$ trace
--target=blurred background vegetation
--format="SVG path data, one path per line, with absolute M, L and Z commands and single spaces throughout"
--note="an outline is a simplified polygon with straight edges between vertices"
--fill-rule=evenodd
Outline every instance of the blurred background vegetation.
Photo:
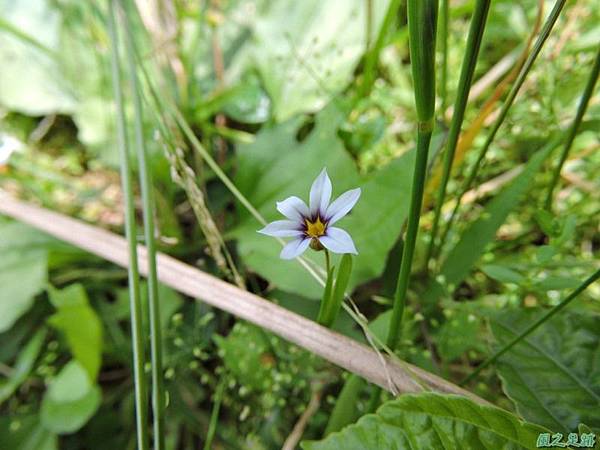
M 159 250 L 314 319 L 322 289 L 298 264 L 278 260 L 279 244 L 256 233 L 259 224 L 228 190 L 198 152 L 200 144 L 267 220 L 276 219 L 275 201 L 305 192 L 324 166 L 333 178 L 334 195 L 360 185 L 364 196 L 344 223 L 359 248 L 350 285 L 357 307 L 369 319 L 373 332 L 385 340 L 401 250 L 398 244 L 409 201 L 416 124 L 404 3 L 399 2 L 372 74 L 367 62 L 390 2 L 383 0 L 204 0 L 140 0 L 126 8 L 143 69 L 144 131 L 153 175 Z M 600 97 L 593 96 L 555 192 L 554 213 L 542 208 L 558 153 L 540 159 L 539 149 L 571 124 L 600 42 L 600 12 L 594 0 L 569 1 L 488 153 L 474 189 L 469 191 L 432 277 L 423 271 L 434 196 L 440 175 L 440 151 L 447 133 L 474 1 L 450 1 L 446 83 L 440 82 L 427 188 L 406 318 L 398 356 L 457 383 L 542 307 L 552 306 L 597 268 L 600 243 Z M 2 216 L 0 224 L 0 449 L 123 449 L 136 447 L 126 271 Z M 0 187 L 11 194 L 122 234 L 123 218 L 110 64 L 106 3 L 71 0 L 0 0 Z M 167 393 L 167 448 L 272 449 L 281 446 L 313 396 L 321 401 L 304 431 L 304 439 L 321 439 L 347 374 L 283 340 L 162 286 L 160 293 Z M 600 429 L 599 386 L 600 286 L 592 285 L 574 307 L 543 327 L 533 343 L 519 345 L 468 387 L 493 403 L 553 430 L 573 430 L 581 422 Z M 542 3 L 546 14 L 553 2 L 493 0 L 463 130 L 473 136 L 459 148 L 444 210 L 447 214 L 509 86 L 501 87 L 526 47 Z M 361 384 L 347 424 L 366 412 L 369 388 Z M 364 342 L 359 326 L 343 314 L 334 328 Z M 168 112 L 175 105 L 199 142 L 194 144 Z M 127 103 L 128 120 L 132 121 L 133 107 Z M 319 253 L 308 257 L 322 265 Z

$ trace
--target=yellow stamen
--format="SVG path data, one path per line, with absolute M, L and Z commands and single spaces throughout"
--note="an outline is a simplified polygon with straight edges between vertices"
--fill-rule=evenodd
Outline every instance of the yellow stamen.
M 306 228 L 306 233 L 309 237 L 316 238 L 325 234 L 326 225 L 321 221 L 320 217 L 316 217 L 316 221 L 312 222 L 305 218 Z

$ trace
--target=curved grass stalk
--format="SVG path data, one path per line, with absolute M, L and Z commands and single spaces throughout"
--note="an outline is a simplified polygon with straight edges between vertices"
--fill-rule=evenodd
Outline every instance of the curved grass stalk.
M 548 190 L 547 196 L 545 202 L 545 209 L 551 212 L 553 199 L 553 192 L 559 180 L 562 168 L 566 160 L 587 108 L 600 72 L 600 45 L 599 45 L 591 72 L 582 96 L 579 103 L 576 115 L 569 129 L 566 141 L 563 147 L 559 161 L 553 172 L 553 175 Z
M 160 308 L 156 259 L 155 225 L 154 220 L 155 206 L 153 190 L 152 174 L 148 162 L 147 153 L 144 141 L 143 116 L 140 88 L 138 80 L 129 20 L 121 8 L 121 16 L 124 27 L 124 36 L 129 83 L 133 98 L 134 114 L 134 126 L 135 144 L 139 169 L 139 178 L 141 190 L 145 240 L 148 256 L 148 290 L 151 362 L 153 425 L 154 449 L 159 450 L 165 449 L 165 421 L 164 417 L 165 401 L 163 371 L 162 342 L 160 318 Z
M 588 278 L 578 287 L 562 301 L 551 309 L 539 319 L 531 325 L 518 336 L 508 343 L 493 355 L 481 364 L 468 376 L 459 384 L 461 386 L 467 383 L 473 379 L 485 368 L 494 362 L 501 356 L 534 331 L 554 315 L 564 308 L 589 286 L 599 279 L 600 279 L 600 268 L 595 273 Z
M 494 124 L 479 153 L 476 161 L 471 168 L 464 184 L 456 200 L 455 206 L 443 232 L 439 244 L 439 249 L 443 248 L 444 243 L 457 215 L 463 196 L 471 187 L 477 176 L 479 170 L 490 146 L 494 139 L 500 127 L 507 116 L 508 112 L 542 48 L 557 20 L 567 0 L 556 0 L 552 10 L 545 22 L 532 50 L 520 71 L 514 84 L 511 89 Z
M 129 260 L 128 273 L 133 357 L 134 379 L 134 386 L 136 413 L 137 445 L 139 450 L 148 450 L 146 385 L 144 370 L 144 352 L 138 264 L 134 202 L 126 129 L 126 124 L 121 83 L 117 33 L 115 19 L 116 0 L 111 0 L 109 6 L 108 25 L 111 44 L 111 65 L 113 86 L 117 112 L 117 137 L 120 156 L 122 187 L 124 195 L 125 213 L 125 230 L 129 248 Z
M 447 186 L 449 181 L 457 145 L 475 69 L 491 0 L 478 0 L 475 5 L 475 9 L 471 22 L 464 59 L 462 65 L 454 111 L 451 122 L 444 156 L 442 180 L 439 186 L 436 202 L 430 240 L 425 260 L 426 271 L 430 260 L 434 254 L 435 242 L 438 230 L 442 207 L 445 198 Z M 443 4 L 448 2 L 444 0 Z

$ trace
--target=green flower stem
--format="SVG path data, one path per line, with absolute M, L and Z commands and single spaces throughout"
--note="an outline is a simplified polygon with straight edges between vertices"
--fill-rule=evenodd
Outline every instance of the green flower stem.
M 587 82 L 585 89 L 578 105 L 576 116 L 569 129 L 566 141 L 562 150 L 559 162 L 554 170 L 553 175 L 548 190 L 547 197 L 545 203 L 545 209 L 549 211 L 552 209 L 553 195 L 554 190 L 559 180 L 562 168 L 567 158 L 573 142 L 575 138 L 593 92 L 594 88 L 599 76 L 600 66 L 600 46 L 599 44 L 593 67 Z
M 129 21 L 126 14 L 122 14 L 125 31 L 124 36 L 128 67 L 130 88 L 133 96 L 135 142 L 139 168 L 139 175 L 143 210 L 144 230 L 148 259 L 148 292 L 151 353 L 152 398 L 153 414 L 154 448 L 160 450 L 165 449 L 165 424 L 164 415 L 165 403 L 163 371 L 162 343 L 158 289 L 158 281 L 156 261 L 156 252 L 154 216 L 155 208 L 153 190 L 152 174 L 149 165 L 144 140 L 142 103 Z
M 457 198 L 455 206 L 445 228 L 439 243 L 439 249 L 443 248 L 445 241 L 454 221 L 461 203 L 462 198 L 471 187 L 477 176 L 478 172 L 490 146 L 494 139 L 497 132 L 507 116 L 508 112 L 534 63 L 557 20 L 567 0 L 557 0 L 544 25 L 536 41 L 532 50 L 520 71 L 494 124 L 491 131 L 483 145 L 479 153 L 475 164 L 472 166 L 460 193 Z
M 407 4 L 407 11 L 409 34 L 409 47 L 411 59 L 411 66 L 418 120 L 417 128 L 416 155 L 408 219 L 407 231 L 403 246 L 402 257 L 394 299 L 393 310 L 386 341 L 388 347 L 393 351 L 396 347 L 401 328 L 418 229 L 427 167 L 429 146 L 431 139 L 435 106 L 435 73 L 434 68 L 437 18 L 437 0 L 409 0 Z M 381 388 L 375 387 L 371 395 L 368 406 L 368 412 L 374 411 L 379 403 Z
M 109 10 L 108 24 L 111 43 L 111 61 L 112 77 L 115 100 L 117 107 L 117 138 L 120 155 L 122 187 L 124 195 L 125 213 L 125 230 L 128 243 L 129 256 L 128 273 L 133 355 L 134 383 L 136 414 L 137 442 L 139 450 L 148 450 L 146 382 L 144 372 L 144 352 L 138 264 L 134 202 L 126 132 L 126 125 L 120 73 L 118 46 L 118 40 L 115 22 L 115 1 L 111 0 Z
M 475 69 L 485 27 L 491 0 L 478 0 L 475 5 L 475 9 L 472 18 L 466 46 L 465 57 L 462 64 L 457 96 L 454 107 L 454 112 L 451 122 L 444 156 L 442 177 L 439 187 L 436 201 L 430 241 L 425 261 L 426 270 L 430 260 L 434 256 L 435 240 L 437 235 L 441 213 L 451 172 L 457 145 Z M 443 100 L 445 94 L 445 89 L 440 91 Z M 442 83 L 445 83 L 444 76 L 442 76 Z M 444 65 L 441 72 L 444 73 Z M 447 0 L 441 3 L 446 4 Z
M 365 59 L 364 78 L 361 91 L 361 96 L 364 97 L 368 95 L 375 80 L 376 65 L 390 27 L 399 8 L 400 0 L 391 0 L 379 31 L 377 38 L 371 48 L 366 49 L 367 53 Z M 369 35 L 367 42 L 369 42 L 370 37 Z
M 405 307 L 406 297 L 410 276 L 420 217 L 425 178 L 427 167 L 428 153 L 431 136 L 431 131 L 424 132 L 420 130 L 417 136 L 417 151 L 408 221 L 407 232 L 403 249 L 401 265 L 394 300 L 394 305 L 387 338 L 387 344 L 392 350 L 396 347 L 401 328 L 402 319 Z
M 322 299 L 321 298 L 320 306 L 317 318 L 318 323 L 324 326 L 328 326 L 326 323 L 330 300 L 332 292 L 333 282 L 334 275 L 330 263 L 330 256 L 328 250 L 324 249 L 326 268 L 326 272 L 327 276 Z
M 551 309 L 539 319 L 531 325 L 518 336 L 516 337 L 493 355 L 481 364 L 468 376 L 459 385 L 464 385 L 473 379 L 485 368 L 494 362 L 501 356 L 534 331 L 540 326 L 565 307 L 589 286 L 600 278 L 600 268 L 595 273 L 588 278 L 578 287 L 562 301 Z
M 407 230 L 395 295 L 393 311 L 387 338 L 387 344 L 392 350 L 396 347 L 406 300 L 406 295 L 410 276 L 420 217 L 427 166 L 429 146 L 431 138 L 435 108 L 435 72 L 434 68 L 437 15 L 437 0 L 408 0 L 407 9 L 409 36 L 409 45 L 416 106 L 419 123 L 417 129 L 416 157 L 413 180 Z
M 447 98 L 447 76 L 448 54 L 448 39 L 449 17 L 449 0 L 441 0 L 440 5 L 440 10 L 438 28 L 438 44 L 440 48 L 441 56 L 441 64 L 439 90 L 439 94 L 441 101 L 440 109 L 442 117 L 446 109 L 448 99 Z M 468 49 L 468 42 L 467 45 L 467 54 L 469 54 Z

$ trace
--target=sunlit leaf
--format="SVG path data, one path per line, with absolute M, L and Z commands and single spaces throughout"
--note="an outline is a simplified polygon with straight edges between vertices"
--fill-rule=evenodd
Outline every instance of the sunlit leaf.
M 99 387 L 91 382 L 86 370 L 76 361 L 70 361 L 51 382 L 43 398 L 40 413 L 42 423 L 47 429 L 57 433 L 72 433 L 80 429 L 94 414 L 100 405 L 101 395 Z
M 89 374 L 90 380 L 95 380 L 101 364 L 102 340 L 102 324 L 97 314 L 90 305 L 85 290 L 81 284 L 73 284 L 61 290 L 50 289 L 50 299 L 53 305 L 57 308 L 57 312 L 47 320 L 51 325 L 63 333 L 74 356 Z

